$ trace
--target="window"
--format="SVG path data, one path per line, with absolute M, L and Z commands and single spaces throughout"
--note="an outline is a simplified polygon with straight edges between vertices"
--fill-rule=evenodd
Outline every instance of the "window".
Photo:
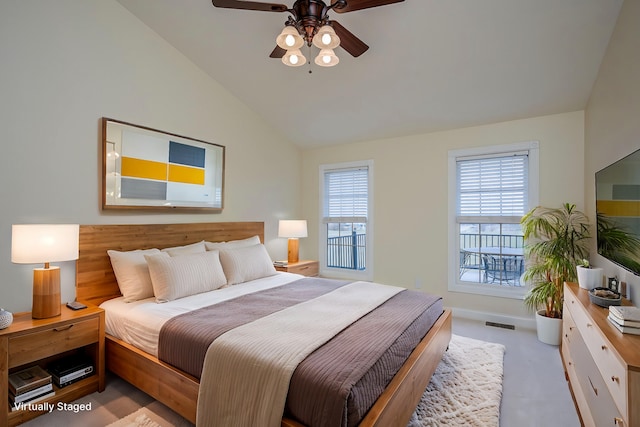
M 449 153 L 450 236 L 449 289 L 455 291 L 520 298 L 524 295 L 524 284 L 521 279 L 525 267 L 523 235 L 520 224 L 521 217 L 533 206 L 537 204 L 538 142 L 529 142 L 471 150 L 456 150 Z
M 326 165 L 320 167 L 320 200 L 322 220 L 320 234 L 320 264 L 321 274 L 331 277 L 340 277 L 367 280 L 372 280 L 372 215 L 372 161 Z

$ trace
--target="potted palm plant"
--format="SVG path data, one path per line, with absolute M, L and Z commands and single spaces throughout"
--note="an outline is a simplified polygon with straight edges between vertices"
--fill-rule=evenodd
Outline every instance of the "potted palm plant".
M 574 204 L 565 203 L 559 208 L 537 207 L 528 212 L 521 221 L 525 243 L 525 252 L 527 256 L 527 266 L 524 276 L 524 281 L 531 286 L 524 298 L 525 305 L 536 313 L 538 340 L 553 345 L 560 345 L 562 322 L 563 286 L 565 281 L 577 281 L 576 265 L 588 256 L 590 232 L 589 221 L 585 214 L 576 209 Z

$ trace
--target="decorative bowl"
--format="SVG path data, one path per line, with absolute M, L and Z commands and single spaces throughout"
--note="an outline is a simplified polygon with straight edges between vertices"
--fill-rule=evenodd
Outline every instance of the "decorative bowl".
M 599 306 L 604 307 L 614 306 L 621 305 L 621 295 L 613 290 L 603 287 L 597 287 L 589 291 L 589 295 L 591 302 Z
M 4 329 L 11 325 L 12 321 L 13 321 L 13 317 L 12 313 L 5 310 L 4 309 L 0 309 L 0 329 Z

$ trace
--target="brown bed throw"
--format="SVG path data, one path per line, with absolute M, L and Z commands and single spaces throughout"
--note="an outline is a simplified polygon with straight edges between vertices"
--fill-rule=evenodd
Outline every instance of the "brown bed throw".
M 443 311 L 441 297 L 413 291 L 402 291 L 354 323 L 306 358 L 295 371 L 291 380 L 287 402 L 287 415 L 309 426 L 348 426 L 357 425 L 417 344 L 424 336 Z M 207 349 L 216 337 L 236 327 L 332 291 L 349 282 L 317 278 L 304 278 L 289 284 L 243 296 L 175 317 L 166 322 L 160 333 L 158 352 L 159 359 L 199 378 Z

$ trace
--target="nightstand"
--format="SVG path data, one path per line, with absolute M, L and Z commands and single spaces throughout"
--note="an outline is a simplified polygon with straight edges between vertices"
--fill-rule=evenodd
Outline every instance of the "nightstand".
M 303 260 L 296 263 L 289 263 L 285 265 L 275 265 L 276 270 L 286 272 L 299 274 L 310 277 L 314 276 L 318 276 L 319 272 L 319 262 L 311 260 Z
M 14 426 L 45 413 L 45 411 L 11 410 L 8 399 L 8 374 L 35 365 L 45 368 L 50 363 L 62 357 L 81 351 L 93 358 L 95 374 L 61 388 L 54 387 L 55 395 L 37 404 L 45 403 L 70 402 L 96 391 L 103 391 L 105 387 L 105 364 L 104 360 L 105 320 L 104 311 L 96 306 L 90 306 L 85 309 L 74 311 L 63 305 L 59 316 L 46 319 L 32 319 L 30 312 L 15 314 L 13 323 L 7 328 L 0 331 L 0 426 Z

